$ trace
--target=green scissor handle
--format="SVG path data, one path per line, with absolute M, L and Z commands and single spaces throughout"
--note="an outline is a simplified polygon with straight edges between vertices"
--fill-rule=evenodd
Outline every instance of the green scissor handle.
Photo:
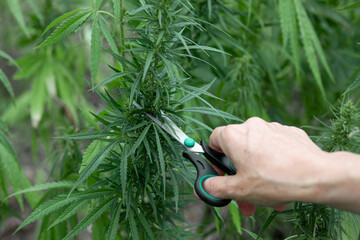
M 212 177 L 219 176 L 219 172 L 218 174 L 205 159 L 197 154 L 190 151 L 184 151 L 183 156 L 188 159 L 193 163 L 197 170 L 197 177 L 194 185 L 195 191 L 200 198 L 202 200 L 206 203 L 212 206 L 221 207 L 228 205 L 231 201 L 230 199 L 222 199 L 216 198 L 210 195 L 204 190 L 203 185 L 204 181 L 209 178 Z

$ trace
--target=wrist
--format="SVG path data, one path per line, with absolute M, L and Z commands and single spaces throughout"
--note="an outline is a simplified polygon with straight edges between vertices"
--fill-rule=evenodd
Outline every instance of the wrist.
M 360 192 L 358 188 L 360 181 L 360 176 L 359 172 L 360 166 L 360 162 L 359 155 L 347 152 L 339 152 L 329 153 L 323 152 L 319 158 L 317 164 L 317 174 L 314 175 L 312 179 L 313 185 L 307 193 L 302 201 L 328 205 L 346 210 L 356 211 L 360 211 L 359 201 L 360 197 Z
M 291 201 L 310 202 L 322 204 L 324 203 L 324 199 L 328 193 L 329 189 L 331 189 L 331 179 L 334 179 L 335 171 L 335 166 L 329 166 L 330 153 L 320 150 L 319 152 L 298 156 L 301 160 L 300 163 L 301 167 L 296 170 L 300 175 L 296 177 L 297 181 L 290 192 L 290 197 Z

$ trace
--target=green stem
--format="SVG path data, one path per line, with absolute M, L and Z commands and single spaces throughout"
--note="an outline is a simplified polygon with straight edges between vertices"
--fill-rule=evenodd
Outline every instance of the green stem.
M 115 19 L 115 16 L 112 14 L 106 11 L 100 10 L 96 11 L 99 13 L 102 13 L 110 16 Z

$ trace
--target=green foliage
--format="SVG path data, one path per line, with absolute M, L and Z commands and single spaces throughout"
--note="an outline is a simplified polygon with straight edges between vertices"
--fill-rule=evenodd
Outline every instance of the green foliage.
M 35 48 L 40 48 L 45 47 L 58 42 L 63 39 L 67 37 L 75 31 L 79 29 L 90 17 L 91 16 L 91 12 L 90 11 L 86 11 L 79 13 L 78 12 L 74 15 L 67 14 L 68 18 L 64 20 L 56 30 L 52 32 L 50 36 L 46 38 L 47 39 L 38 46 Z M 55 22 L 59 22 L 59 19 L 56 19 Z M 55 23 L 52 24 L 55 25 Z
M 320 136 L 314 139 L 321 144 L 323 149 L 327 151 L 350 151 L 358 153 L 360 151 L 359 147 L 360 141 L 359 134 L 359 129 L 358 124 L 360 120 L 360 109 L 350 100 L 345 100 L 341 104 L 341 106 L 333 111 L 335 118 L 331 120 L 331 124 L 329 125 L 323 123 L 323 128 L 317 128 L 317 130 L 320 130 L 324 133 Z
M 0 69 L 0 80 L 5 87 L 8 92 L 13 100 L 14 96 L 15 98 L 14 92 L 10 83 L 7 77 L 3 71 L 3 70 Z M 10 63 L 19 67 L 13 58 L 6 53 L 4 51 L 0 50 L 0 57 L 7 59 Z
M 19 0 L 7 0 L 7 1 L 9 8 L 9 9 L 15 18 L 16 20 L 19 24 L 24 33 L 29 37 L 30 35 L 28 28 L 26 26 L 24 17 L 22 13 L 22 9 Z
M 239 119 L 225 112 L 217 110 L 204 99 L 200 97 L 201 93 L 210 97 L 216 97 L 205 90 L 186 85 L 177 77 L 185 74 L 178 60 L 184 56 L 182 51 L 190 52 L 192 50 L 223 52 L 214 48 L 196 44 L 180 35 L 186 30 L 187 23 L 192 24 L 194 20 L 182 14 L 188 7 L 187 3 L 176 1 L 164 1 L 159 3 L 152 1 L 150 6 L 142 2 L 132 2 L 134 5 L 129 14 L 129 24 L 134 26 L 132 30 L 137 36 L 124 41 L 122 52 L 129 52 L 132 58 L 125 58 L 114 52 L 110 52 L 115 58 L 121 68 L 113 67 L 115 71 L 122 71 L 98 84 L 95 88 L 111 83 L 116 83 L 112 89 L 120 95 L 100 94 L 108 106 L 102 113 L 93 115 L 101 124 L 101 130 L 66 136 L 65 139 L 97 139 L 90 144 L 84 155 L 79 177 L 69 193 L 68 198 L 56 197 L 40 206 L 26 219 L 19 229 L 34 221 L 71 204 L 56 223 L 60 223 L 75 214 L 83 208 L 83 203 L 76 202 L 79 185 L 87 180 L 89 189 L 103 187 L 116 190 L 116 195 L 92 207 L 90 212 L 64 239 L 72 238 L 113 206 L 117 209 L 115 215 L 119 222 L 115 223 L 110 221 L 108 226 L 113 229 L 108 233 L 113 237 L 116 233 L 115 225 L 126 225 L 133 239 L 148 238 L 152 239 L 174 237 L 175 232 L 181 236 L 186 233 L 176 223 L 183 220 L 180 213 L 171 209 L 183 207 L 184 201 L 180 199 L 180 189 L 184 189 L 184 179 L 193 178 L 193 172 L 180 171 L 190 164 L 184 163 L 179 153 L 179 145 L 144 115 L 147 111 L 161 118 L 160 110 L 185 127 L 184 122 L 180 117 L 184 112 L 195 112 L 235 120 Z M 70 34 L 77 27 L 84 22 L 81 18 L 89 16 L 87 12 L 81 13 L 72 11 L 76 15 L 68 14 L 54 22 L 65 21 L 38 47 L 44 47 L 57 42 Z M 93 79 L 96 74 L 100 59 L 100 33 L 99 16 L 95 14 L 93 18 L 91 40 L 91 71 Z M 182 108 L 182 104 L 193 98 L 199 99 L 209 107 Z M 102 30 L 106 40 L 111 38 L 109 32 Z M 133 105 L 134 100 L 142 106 L 141 110 Z M 94 185 L 90 180 L 94 177 L 99 180 Z M 94 11 L 100 12 L 98 2 Z M 182 101 L 176 102 L 177 95 Z M 171 170 L 171 178 L 166 174 Z M 139 18 L 143 22 L 137 25 Z M 113 202 L 116 198 L 120 201 Z M 113 81 L 120 79 L 118 83 Z
M 19 164 L 17 158 L 16 154 L 7 136 L 10 134 L 9 130 L 5 124 L 0 120 L 0 205 L 6 204 L 6 197 L 9 193 L 8 187 L 12 187 L 14 191 L 18 191 L 22 189 L 30 187 L 30 183 L 21 169 Z M 39 200 L 38 196 L 32 193 L 27 193 L 24 195 L 33 208 Z M 21 196 L 17 196 L 18 203 L 22 209 L 23 207 L 23 200 Z M 11 214 L 12 211 L 9 208 L 8 212 Z M 5 215 L 1 217 L 3 217 L 7 214 L 5 210 Z
M 2 66 L 0 80 L 12 99 L 1 96 L 0 147 L 0 199 L 5 203 L 0 206 L 2 214 L 19 215 L 6 205 L 7 198 L 15 196 L 22 205 L 22 193 L 34 210 L 17 230 L 37 220 L 38 239 L 71 239 L 91 225 L 93 239 L 186 239 L 203 238 L 214 234 L 219 239 L 273 239 L 277 238 L 316 239 L 355 239 L 359 233 L 359 220 L 356 216 L 326 207 L 307 203 L 297 203 L 290 209 L 282 213 L 260 209 L 253 218 L 242 217 L 233 203 L 225 210 L 204 211 L 203 224 L 197 224 L 197 229 L 190 231 L 182 213 L 190 198 L 195 172 L 193 166 L 181 157 L 182 147 L 145 115 L 149 113 L 163 120 L 163 113 L 195 139 L 208 139 L 210 132 L 217 126 L 241 121 L 253 115 L 291 125 L 315 125 L 309 131 L 314 133 L 313 139 L 326 151 L 345 150 L 360 153 L 358 132 L 359 114 L 357 97 L 359 57 L 355 42 L 360 37 L 358 19 L 359 4 L 354 1 L 335 1 L 285 0 L 271 1 L 199 0 L 146 0 L 42 1 L 28 0 L 20 5 L 20 1 L 0 1 L 0 7 L 5 6 L 4 19 L 10 14 L 17 23 L 20 31 L 10 29 L 3 39 L 10 46 L 16 45 L 17 51 L 2 47 L 13 56 L 20 56 L 16 61 L 0 50 L 0 55 L 18 68 L 13 78 Z M 46 167 L 49 173 L 47 181 L 31 187 L 20 167 L 14 150 L 9 140 L 10 132 L 5 123 L 12 129 L 28 130 L 29 120 L 33 128 L 31 140 L 33 161 L 45 151 Z M 342 96 L 349 79 L 355 79 Z M 11 88 L 11 78 L 19 81 Z M 335 114 L 329 122 L 329 111 Z M 283 233 L 282 238 L 274 234 L 279 231 Z M 142 109 L 135 107 L 132 102 L 138 103 Z M 329 105 L 341 105 L 329 110 Z M 97 96 L 103 100 L 99 107 Z M 320 120 L 314 122 L 314 116 L 318 116 Z

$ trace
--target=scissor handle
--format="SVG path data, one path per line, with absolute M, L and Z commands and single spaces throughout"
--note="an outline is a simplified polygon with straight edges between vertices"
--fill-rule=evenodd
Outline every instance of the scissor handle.
M 223 171 L 229 175 L 235 175 L 237 172 L 232 163 L 231 160 L 222 153 L 216 151 L 212 149 L 202 140 L 201 140 L 200 144 L 202 147 L 203 148 L 205 157 L 212 163 Z
M 212 206 L 221 207 L 228 205 L 231 201 L 230 199 L 222 199 L 216 198 L 210 195 L 204 190 L 203 185 L 203 184 L 205 180 L 211 177 L 219 176 L 219 172 L 218 174 L 205 159 L 198 155 L 190 151 L 184 151 L 183 156 L 188 159 L 193 163 L 197 170 L 197 177 L 195 181 L 194 188 L 197 194 L 200 198 L 202 200 L 206 203 Z

